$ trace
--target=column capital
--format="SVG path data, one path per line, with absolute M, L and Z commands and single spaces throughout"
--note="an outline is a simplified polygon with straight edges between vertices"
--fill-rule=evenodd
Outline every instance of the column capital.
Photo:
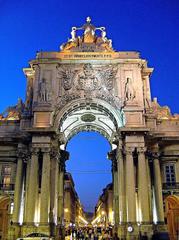
M 32 156 L 33 155 L 38 155 L 39 154 L 39 150 L 41 150 L 37 147 L 33 147 L 33 145 L 30 150 Z
M 132 155 L 135 149 L 134 147 L 130 147 L 126 146 L 124 150 L 124 154 L 127 155 Z
M 42 147 L 41 150 L 42 153 L 49 153 L 50 155 L 51 148 L 49 147 Z
M 51 158 L 53 158 L 59 160 L 60 156 L 60 153 L 58 148 L 51 148 L 50 153 Z
M 17 158 L 20 159 L 21 159 L 25 162 L 26 162 L 30 159 L 31 155 L 31 152 L 26 148 L 18 148 L 17 153 Z
M 147 156 L 152 160 L 159 159 L 161 155 L 161 153 L 157 151 L 147 151 Z
M 137 149 L 137 153 L 140 154 L 145 154 L 146 150 L 146 147 L 138 147 Z

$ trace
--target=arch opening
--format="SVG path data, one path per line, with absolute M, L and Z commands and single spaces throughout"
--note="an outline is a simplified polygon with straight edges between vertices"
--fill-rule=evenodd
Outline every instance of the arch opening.
M 125 123 L 123 111 L 116 108 L 111 105 L 104 100 L 94 99 L 88 101 L 84 99 L 80 101 L 75 101 L 69 104 L 69 105 L 56 115 L 56 120 L 60 119 L 58 123 L 59 132 L 63 133 L 64 137 L 65 144 L 75 135 L 79 132 L 84 131 L 94 131 L 98 132 L 108 139 L 111 144 L 115 139 L 118 129 L 124 126 Z
M 70 157 L 66 165 L 66 170 L 69 175 L 67 177 L 74 181 L 74 188 L 80 201 L 81 206 L 83 207 L 84 213 L 84 217 L 89 224 L 91 222 L 98 216 L 96 215 L 105 214 L 105 224 L 113 224 L 112 214 L 113 210 L 112 179 L 111 166 L 111 162 L 107 158 L 107 154 L 111 149 L 111 145 L 107 139 L 98 132 L 91 131 L 89 132 L 80 132 L 71 138 L 68 142 L 66 146 L 66 150 L 70 153 Z M 65 221 L 67 225 L 70 224 L 69 205 L 66 204 L 65 208 L 67 212 Z M 103 220 L 99 221 L 99 225 L 104 224 Z M 108 202 L 108 209 L 105 205 L 107 200 Z M 71 215 L 71 222 L 74 221 Z M 68 202 L 67 197 L 65 202 Z M 69 179 L 67 181 L 69 184 Z

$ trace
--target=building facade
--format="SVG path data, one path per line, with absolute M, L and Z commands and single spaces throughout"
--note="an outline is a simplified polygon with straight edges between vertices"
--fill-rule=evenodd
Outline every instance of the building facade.
M 86 218 L 85 220 L 85 215 L 82 204 L 81 203 L 77 193 L 75 189 L 75 185 L 72 177 L 70 173 L 66 172 L 64 176 L 64 225 L 67 230 L 70 227 L 82 227 L 86 225 L 87 223 Z
M 114 226 L 114 219 L 113 202 L 113 186 L 112 184 L 108 184 L 103 190 L 103 192 L 100 196 L 97 203 L 95 208 L 95 212 L 94 217 L 92 223 L 93 226 L 98 226 L 104 228 L 108 228 Z
M 2 239 L 15 239 L 20 236 L 25 236 L 33 232 L 45 233 L 58 239 L 64 224 L 64 182 L 65 162 L 68 158 L 68 153 L 65 149 L 67 142 L 77 133 L 81 131 L 97 131 L 106 137 L 112 146 L 109 155 L 112 162 L 113 186 L 113 196 L 114 230 L 118 232 L 119 237 L 131 239 L 147 232 L 149 239 L 154 232 L 162 232 L 167 231 L 167 224 L 172 238 L 176 238 L 178 221 L 177 212 L 178 205 L 179 161 L 179 115 L 172 115 L 168 107 L 161 107 L 156 99 L 152 100 L 150 90 L 150 77 L 154 69 L 149 67 L 146 60 L 141 58 L 139 52 L 115 52 L 112 47 L 112 40 L 107 39 L 105 27 L 95 27 L 88 16 L 86 23 L 81 27 L 72 27 L 71 38 L 61 46 L 60 51 L 52 52 L 38 52 L 35 59 L 30 61 L 30 66 L 23 69 L 27 82 L 26 98 L 24 103 L 19 99 L 16 106 L 9 107 L 5 113 L 0 115 L 0 161 L 1 177 L 0 220 L 2 224 L 1 233 Z M 82 31 L 82 35 L 78 35 L 78 31 Z

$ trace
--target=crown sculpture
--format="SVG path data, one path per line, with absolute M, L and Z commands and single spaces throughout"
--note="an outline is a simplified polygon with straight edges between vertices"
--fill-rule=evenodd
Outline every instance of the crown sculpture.
M 67 43 L 62 44 L 60 48 L 62 52 L 112 52 L 114 51 L 112 47 L 112 40 L 107 38 L 106 35 L 105 27 L 95 27 L 95 26 L 91 24 L 91 19 L 92 18 L 88 17 L 86 19 L 86 23 L 81 27 L 72 27 L 71 33 L 71 37 L 68 41 Z M 83 30 L 83 32 L 82 36 L 76 36 L 77 30 Z M 95 35 L 96 31 L 97 30 L 101 31 L 101 35 L 99 36 Z

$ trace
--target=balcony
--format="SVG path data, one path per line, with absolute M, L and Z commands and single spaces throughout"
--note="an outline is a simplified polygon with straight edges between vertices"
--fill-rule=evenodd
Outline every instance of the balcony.
M 171 182 L 169 183 L 163 183 L 163 190 L 172 190 L 170 189 L 175 190 L 173 189 L 179 190 L 179 182 Z
M 14 186 L 16 185 L 12 184 L 0 184 L 0 191 L 7 192 L 5 191 L 9 192 L 10 191 L 14 191 Z

